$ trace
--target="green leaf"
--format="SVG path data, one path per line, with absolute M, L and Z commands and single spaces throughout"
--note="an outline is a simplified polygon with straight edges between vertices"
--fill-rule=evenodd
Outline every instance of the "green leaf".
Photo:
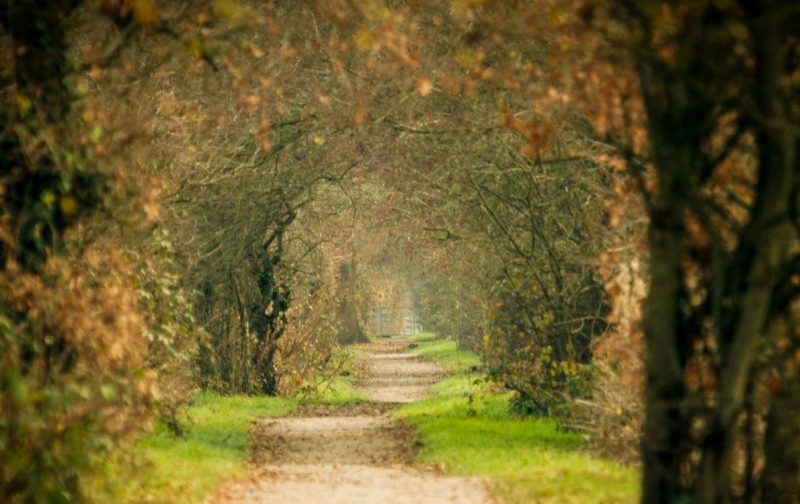
M 90 141 L 95 144 L 99 142 L 103 135 L 103 129 L 99 124 L 95 124 L 94 128 L 90 134 Z
M 116 399 L 118 395 L 117 390 L 115 386 L 110 384 L 102 385 L 100 390 L 102 395 L 104 399 L 108 400 L 112 400 Z

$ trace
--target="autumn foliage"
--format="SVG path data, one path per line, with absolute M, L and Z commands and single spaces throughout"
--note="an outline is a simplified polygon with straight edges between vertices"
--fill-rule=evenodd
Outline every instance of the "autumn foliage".
M 798 436 L 798 164 L 798 11 L 787 2 L 518 0 L 267 2 L 233 0 L 180 3 L 145 0 L 94 1 L 60 0 L 43 6 L 28 0 L 0 6 L 0 499 L 16 503 L 80 500 L 82 476 L 108 451 L 147 430 L 154 418 L 179 435 L 190 427 L 181 410 L 199 388 L 222 393 L 306 395 L 316 393 L 340 371 L 348 355 L 341 343 L 362 340 L 373 309 L 392 307 L 391 332 L 402 326 L 402 314 L 415 312 L 425 326 L 482 355 L 484 374 L 515 394 L 512 414 L 552 415 L 562 427 L 584 431 L 595 448 L 643 468 L 643 502 L 798 502 L 800 443 Z

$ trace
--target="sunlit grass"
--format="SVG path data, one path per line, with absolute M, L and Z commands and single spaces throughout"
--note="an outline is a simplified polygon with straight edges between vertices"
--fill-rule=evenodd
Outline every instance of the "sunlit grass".
M 131 450 L 131 456 L 135 465 L 133 469 L 126 468 L 128 461 L 108 462 L 106 469 L 89 483 L 88 489 L 98 502 L 114 502 L 193 503 L 200 502 L 224 480 L 246 472 L 245 461 L 249 458 L 248 439 L 252 421 L 258 418 L 284 415 L 296 408 L 297 402 L 290 399 L 270 397 L 224 396 L 200 394 L 188 411 L 191 421 L 188 425 L 188 434 L 183 438 L 176 438 L 162 426 L 139 441 Z
M 430 333 L 421 333 L 421 335 L 416 335 L 408 338 L 419 346 L 411 349 L 410 352 L 423 358 L 432 360 L 438 363 L 447 371 L 451 373 L 464 373 L 468 372 L 472 369 L 480 368 L 481 364 L 480 358 L 472 352 L 458 349 L 455 342 L 451 340 L 438 339 Z
M 355 383 L 358 379 L 353 373 L 346 376 L 336 376 L 320 385 L 315 393 L 309 394 L 302 397 L 302 402 L 311 403 L 342 404 L 349 404 L 361 402 L 369 400 L 367 396 L 355 388 Z
M 367 352 L 359 348 L 347 347 L 345 359 L 338 366 L 334 374 L 322 377 L 323 379 L 304 393 L 299 394 L 299 398 L 303 403 L 349 404 L 362 402 L 370 399 L 355 387 L 358 377 L 358 367 L 355 362 L 367 356 Z
M 150 502 L 155 503 L 200 503 L 226 479 L 246 473 L 245 461 L 249 458 L 248 441 L 252 422 L 258 418 L 282 416 L 294 410 L 300 402 L 336 404 L 345 404 L 363 401 L 367 398 L 354 387 L 356 377 L 351 374 L 347 376 L 336 376 L 318 387 L 315 393 L 296 399 L 274 397 L 220 396 L 212 394 L 199 394 L 189 409 L 188 434 L 183 438 L 174 437 L 164 426 L 158 426 L 154 432 L 146 436 L 131 448 L 130 459 L 106 463 L 107 468 L 89 482 L 88 491 L 99 502 L 110 501 L 128 503 Z
M 368 341 L 373 343 L 381 340 L 381 337 L 374 333 L 368 332 L 365 335 Z
M 495 391 L 476 374 L 467 371 L 475 365 L 477 356 L 456 349 L 453 342 L 436 340 L 421 342 L 412 352 L 440 362 L 443 366 L 460 372 L 434 386 L 430 398 L 401 407 L 395 412 L 419 430 L 421 448 L 418 460 L 442 465 L 448 473 L 456 475 L 491 477 L 499 496 L 507 503 L 619 503 L 636 502 L 638 498 L 638 470 L 590 454 L 582 449 L 586 441 L 578 434 L 559 430 L 553 420 L 542 418 L 511 418 L 507 408 L 510 394 Z
M 395 413 L 420 430 L 420 461 L 440 464 L 453 475 L 491 477 L 499 496 L 508 504 L 530 502 L 555 503 L 615 503 L 636 502 L 638 471 L 583 451 L 584 441 L 579 434 L 560 431 L 552 420 L 536 418 L 521 419 L 508 417 L 507 409 L 509 393 L 500 393 L 484 382 L 476 369 L 481 362 L 474 354 L 456 349 L 455 342 L 417 335 L 414 340 L 419 345 L 411 352 L 439 362 L 454 375 L 434 386 L 431 398 L 400 407 Z M 201 393 L 189 410 L 191 420 L 186 438 L 174 438 L 163 426 L 139 441 L 133 449 L 134 469 L 128 469 L 130 460 L 108 464 L 107 470 L 88 484 L 89 493 L 99 502 L 143 503 L 200 503 L 226 479 L 246 473 L 245 462 L 248 458 L 248 437 L 252 421 L 258 418 L 285 415 L 297 407 L 299 400 L 280 398 L 234 396 L 229 397 Z M 341 404 L 361 401 L 366 399 L 354 386 L 357 377 L 351 375 L 336 377 L 316 395 L 302 400 L 306 402 Z
M 409 335 L 405 335 L 404 338 L 413 341 L 426 341 L 441 340 L 441 338 L 434 333 L 430 332 L 422 332 Z

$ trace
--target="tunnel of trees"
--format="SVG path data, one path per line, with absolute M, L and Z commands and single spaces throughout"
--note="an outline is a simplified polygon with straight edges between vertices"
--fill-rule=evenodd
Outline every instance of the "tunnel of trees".
M 337 371 L 343 345 L 364 339 L 374 307 L 391 307 L 393 328 L 402 327 L 402 314 L 413 310 L 422 326 L 480 354 L 487 378 L 515 392 L 514 414 L 554 416 L 564 427 L 587 433 L 606 454 L 642 466 L 642 503 L 798 502 L 800 494 L 800 267 L 800 8 L 779 0 L 612 0 L 294 1 L 20 0 L 0 4 L 0 501 L 57 502 L 80 499 L 82 474 L 91 470 L 92 456 L 139 435 L 156 419 L 181 430 L 180 411 L 198 390 L 246 394 L 291 395 Z

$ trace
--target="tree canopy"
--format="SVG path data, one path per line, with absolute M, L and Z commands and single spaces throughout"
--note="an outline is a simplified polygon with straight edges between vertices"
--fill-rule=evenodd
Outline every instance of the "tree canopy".
M 180 412 L 198 391 L 274 395 L 310 394 L 341 371 L 349 343 L 367 339 L 377 317 L 391 317 L 381 331 L 399 332 L 408 317 L 480 354 L 485 378 L 514 393 L 511 414 L 552 416 L 564 427 L 584 432 L 603 453 L 642 466 L 642 503 L 796 502 L 800 493 L 800 340 L 797 321 L 800 238 L 800 12 L 792 2 L 715 0 L 625 0 L 292 1 L 20 0 L 0 5 L 0 481 L 0 498 L 13 502 L 79 501 L 96 456 L 141 435 L 155 419 L 179 434 L 186 428 Z

